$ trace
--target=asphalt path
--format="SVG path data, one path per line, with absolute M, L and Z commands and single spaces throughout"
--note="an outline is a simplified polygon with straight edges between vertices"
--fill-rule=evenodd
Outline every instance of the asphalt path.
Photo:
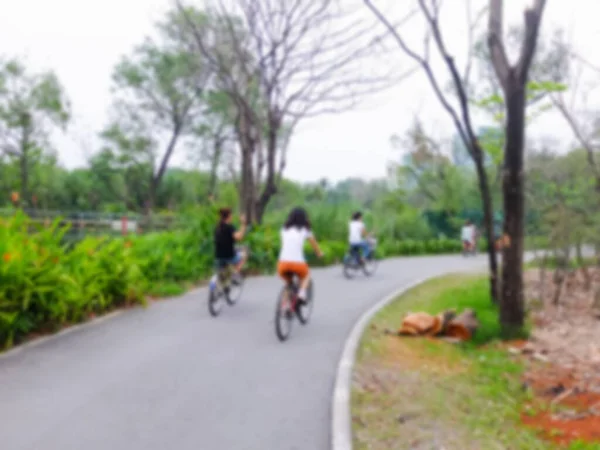
M 339 266 L 314 270 L 315 304 L 311 321 L 304 328 L 296 320 L 290 339 L 282 344 L 275 337 L 273 320 L 276 297 L 282 283 L 275 277 L 248 278 L 240 302 L 232 308 L 226 307 L 217 319 L 208 314 L 206 288 L 195 290 L 181 297 L 154 303 L 147 309 L 133 309 L 113 318 L 0 358 L 0 449 L 5 450 L 330 450 L 331 398 L 337 363 L 346 337 L 362 313 L 392 291 L 428 276 L 485 268 L 486 256 L 475 257 L 449 256 L 402 258 L 383 261 L 374 276 L 345 280 Z

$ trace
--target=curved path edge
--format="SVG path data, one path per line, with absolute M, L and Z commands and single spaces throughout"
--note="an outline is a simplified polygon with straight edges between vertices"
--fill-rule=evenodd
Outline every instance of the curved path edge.
M 373 316 L 399 296 L 431 279 L 439 277 L 440 273 L 423 278 L 397 289 L 378 302 L 363 314 L 355 324 L 345 342 L 342 354 L 337 367 L 332 400 L 331 450 L 353 450 L 351 413 L 350 406 L 352 375 L 359 343 L 365 329 Z

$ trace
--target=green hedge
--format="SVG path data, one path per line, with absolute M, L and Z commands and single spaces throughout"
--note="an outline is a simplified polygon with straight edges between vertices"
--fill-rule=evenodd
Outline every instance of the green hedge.
M 19 213 L 0 222 L 0 254 L 2 258 L 0 270 L 0 347 L 9 347 L 33 332 L 54 331 L 66 325 L 83 321 L 91 317 L 128 304 L 143 304 L 151 286 L 205 279 L 209 276 L 213 269 L 212 243 L 206 238 L 211 236 L 215 221 L 199 219 L 185 231 L 155 233 L 124 238 L 88 237 L 74 244 L 65 244 L 64 238 L 67 228 L 59 227 L 58 220 L 48 228 L 39 227 L 31 231 L 33 226 L 24 214 Z M 250 249 L 249 270 L 271 273 L 276 264 L 279 248 L 279 230 L 265 227 L 250 232 L 244 243 Z M 456 240 L 402 241 L 384 241 L 377 247 L 380 257 L 450 253 L 459 252 L 462 244 Z M 317 266 L 331 265 L 341 261 L 347 249 L 347 243 L 339 241 L 322 241 L 321 246 L 325 254 L 324 260 L 317 260 L 311 251 L 307 252 L 310 264 Z

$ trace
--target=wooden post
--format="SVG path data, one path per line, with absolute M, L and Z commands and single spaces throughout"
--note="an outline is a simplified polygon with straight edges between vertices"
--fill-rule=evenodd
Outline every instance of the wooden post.
M 122 234 L 123 236 L 127 235 L 128 231 L 128 223 L 127 216 L 122 216 L 121 222 L 122 228 Z

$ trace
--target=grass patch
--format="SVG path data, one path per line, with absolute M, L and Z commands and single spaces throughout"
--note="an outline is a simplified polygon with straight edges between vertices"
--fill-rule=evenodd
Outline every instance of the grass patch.
M 521 385 L 520 377 L 524 367 L 508 353 L 500 341 L 501 332 L 497 310 L 490 300 L 487 279 L 481 276 L 456 275 L 439 278 L 420 285 L 402 296 L 377 314 L 366 331 L 358 350 L 351 403 L 354 429 L 354 445 L 356 449 L 446 448 L 451 449 L 525 449 L 529 450 L 553 448 L 551 444 L 542 440 L 532 431 L 521 425 L 521 414 L 531 399 Z M 482 325 L 472 342 L 459 345 L 419 338 L 403 338 L 383 334 L 383 329 L 398 329 L 403 316 L 410 311 L 424 311 L 434 314 L 453 307 L 459 312 L 466 308 L 474 308 Z M 597 448 L 573 446 L 572 449 Z

